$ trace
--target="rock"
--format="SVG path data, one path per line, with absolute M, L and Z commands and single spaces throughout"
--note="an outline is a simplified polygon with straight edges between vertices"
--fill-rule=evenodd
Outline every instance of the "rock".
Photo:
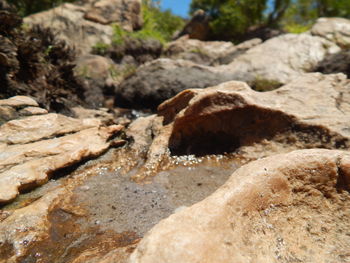
M 164 53 L 168 57 L 175 59 L 182 59 L 189 60 L 195 63 L 199 64 L 208 65 L 227 64 L 231 62 L 237 56 L 244 53 L 244 52 L 252 47 L 261 43 L 262 40 L 256 39 L 241 43 L 240 45 L 234 46 L 232 42 L 218 41 L 202 41 L 195 39 L 189 39 L 188 36 L 184 36 L 174 41 L 169 43 Z
M 117 85 L 122 79 L 122 74 L 123 68 L 115 63 L 110 59 L 102 56 L 88 54 L 79 57 L 76 62 L 75 73 L 84 80 L 86 86 L 86 90 L 84 93 L 85 101 L 90 105 L 96 108 L 105 106 L 106 99 L 113 94 L 114 90 Z
M 104 108 L 101 108 L 97 110 L 91 109 L 86 109 L 82 107 L 73 107 L 72 110 L 76 118 L 81 119 L 90 119 L 94 118 L 98 119 L 104 124 L 113 124 L 115 119 L 113 114 L 108 112 L 108 109 Z
M 45 238 L 48 234 L 47 232 L 50 228 L 50 224 L 48 221 L 48 216 L 50 209 L 56 205 L 60 197 L 62 199 L 69 197 L 71 195 L 65 188 L 57 188 L 37 201 L 30 205 L 16 210 L 6 216 L 6 218 L 0 221 L 0 243 L 1 241 L 0 249 L 2 252 L 2 256 L 1 260 L 6 260 L 2 262 L 15 262 L 26 254 L 33 242 L 34 243 L 39 242 Z
M 6 123 L 0 126 L 0 143 L 13 144 L 22 144 L 63 135 L 69 133 L 77 132 L 86 129 L 98 126 L 100 125 L 100 120 L 96 119 L 88 119 L 80 120 L 53 113 L 49 113 L 51 114 L 36 116 L 32 116 L 25 118 L 17 120 L 13 120 Z
M 204 40 L 208 40 L 209 34 L 210 34 L 209 17 L 203 10 L 197 10 L 193 15 L 191 19 L 184 27 L 180 32 L 176 34 L 174 38 L 176 39 L 182 36 L 187 35 L 192 39 Z
M 315 71 L 324 73 L 325 74 L 338 73 L 342 73 L 346 74 L 349 79 L 350 77 L 350 52 L 349 50 L 345 50 L 335 54 L 329 55 L 323 60 L 319 62 L 315 70 Z
M 309 73 L 276 90 L 262 93 L 254 91 L 246 83 L 233 81 L 224 83 L 214 87 L 203 89 L 195 89 L 183 91 L 173 98 L 165 102 L 158 107 L 158 116 L 163 117 L 163 127 L 158 127 L 152 142 L 148 149 L 145 166 L 133 177 L 140 182 L 155 173 L 149 171 L 153 167 L 157 167 L 171 156 L 193 155 L 198 156 L 229 153 L 245 160 L 253 160 L 281 153 L 286 153 L 294 150 L 309 148 L 350 149 L 350 130 L 348 125 L 350 117 L 350 103 L 349 82 L 343 74 L 329 75 L 323 75 L 319 73 Z
M 0 126 L 0 187 L 0 203 L 6 203 L 11 201 L 22 191 L 30 189 L 39 185 L 45 184 L 50 176 L 60 169 L 71 166 L 89 158 L 95 157 L 101 154 L 111 146 L 119 144 L 120 141 L 109 140 L 119 132 L 124 126 L 116 125 L 102 127 L 102 121 L 98 119 L 76 119 L 53 113 L 47 114 L 41 113 L 42 115 L 25 117 L 9 121 Z M 24 99 L 13 98 L 6 100 L 0 100 L 0 104 L 5 105 L 25 105 L 33 102 L 29 99 Z M 21 111 L 17 114 L 16 109 L 11 108 L 17 117 L 21 117 Z
M 349 147 L 350 130 L 347 125 L 350 118 L 350 108 L 348 103 L 350 99 L 349 82 L 344 75 L 323 75 L 319 73 L 314 73 L 303 76 L 277 90 L 261 93 L 252 90 L 243 82 L 228 82 L 212 88 L 187 90 L 160 105 L 158 109 L 160 115 L 164 117 L 164 124 L 173 124 L 172 133 L 168 143 L 174 154 L 198 154 L 232 152 L 237 150 L 244 146 L 249 146 L 267 140 L 276 140 L 288 147 L 311 148 L 326 148 L 333 149 Z
M 241 48 L 244 50 L 245 45 L 249 50 L 240 55 L 236 54 L 241 52 L 237 45 L 237 50 L 227 55 L 234 58 L 230 64 L 213 67 L 206 66 L 202 66 L 182 60 L 159 59 L 145 65 L 137 69 L 135 73 L 121 83 L 116 90 L 116 105 L 123 107 L 154 108 L 166 99 L 170 98 L 179 92 L 187 89 L 208 87 L 231 80 L 238 80 L 247 82 L 255 89 L 263 91 L 275 89 L 306 73 L 314 70 L 319 62 L 323 60 L 328 54 L 333 54 L 341 50 L 333 43 L 322 38 L 305 34 L 287 34 L 269 40 L 259 45 L 249 48 L 257 42 L 242 44 Z
M 312 71 L 317 65 L 321 61 L 329 54 L 333 54 L 341 50 L 340 48 L 331 42 L 320 37 L 305 34 L 287 34 L 273 38 L 265 42 L 250 49 L 242 55 L 237 57 L 233 62 L 226 66 L 222 66 L 221 70 L 228 71 L 237 77 L 233 80 L 241 80 L 253 84 L 264 81 L 285 84 L 304 73 Z
M 350 48 L 350 19 L 340 18 L 333 17 L 335 18 L 319 18 L 316 22 L 311 29 L 311 33 L 316 36 L 319 36 L 324 38 L 335 43 L 339 46 L 343 48 Z
M 78 53 L 83 54 L 89 53 L 94 45 L 101 43 L 110 44 L 113 33 L 112 27 L 108 25 L 104 25 L 87 20 L 84 19 L 84 16 L 87 11 L 86 7 L 76 5 L 68 3 L 66 3 L 54 8 L 46 11 L 31 15 L 25 18 L 24 19 L 24 23 L 31 26 L 36 25 L 40 25 L 44 27 L 48 27 L 54 31 L 59 39 L 67 42 L 71 46 L 75 48 Z
M 154 109 L 163 101 L 175 95 L 182 90 L 190 88 L 203 88 L 221 83 L 235 78 L 229 72 L 219 71 L 212 67 L 201 66 L 192 62 L 183 60 L 159 59 L 139 67 L 134 74 L 127 78 L 118 86 L 116 90 L 115 105 L 121 107 L 148 108 Z
M 84 18 L 100 24 L 106 24 L 117 23 L 121 25 L 124 30 L 131 31 L 137 30 L 141 28 L 143 23 L 141 13 L 141 0 L 101 0 L 96 2 L 89 8 L 85 14 Z
M 223 186 L 206 199 L 167 218 L 154 227 L 142 240 L 130 258 L 130 263 L 185 262 L 223 262 L 274 262 L 278 260 L 284 261 L 317 262 L 335 262 L 341 259 L 349 260 L 348 252 L 350 221 L 349 167 L 350 155 L 346 152 L 326 150 L 303 150 L 255 161 L 238 169 Z
M 15 96 L 8 99 L 0 100 L 0 106 L 4 106 L 19 107 L 30 106 L 37 107 L 39 106 L 37 102 L 33 99 L 26 96 Z

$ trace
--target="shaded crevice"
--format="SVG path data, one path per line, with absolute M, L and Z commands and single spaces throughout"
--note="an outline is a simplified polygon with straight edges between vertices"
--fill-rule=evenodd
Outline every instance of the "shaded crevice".
M 321 126 L 304 124 L 297 121 L 295 117 L 283 113 L 283 112 L 260 108 L 253 106 L 246 106 L 246 107 L 217 112 L 209 115 L 184 117 L 175 121 L 173 131 L 169 141 L 169 146 L 171 154 L 175 156 L 193 154 L 197 156 L 201 156 L 209 154 L 231 153 L 237 151 L 240 147 L 252 145 L 263 140 L 272 140 L 287 145 L 291 145 L 297 148 L 312 148 L 343 149 L 347 148 L 349 144 L 348 139 L 336 134 Z

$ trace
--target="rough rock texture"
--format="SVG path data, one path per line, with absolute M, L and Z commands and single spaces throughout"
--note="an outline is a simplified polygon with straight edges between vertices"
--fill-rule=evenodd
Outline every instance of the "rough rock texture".
M 80 162 L 85 159 L 94 157 L 99 155 L 108 149 L 114 143 L 110 139 L 118 133 L 123 127 L 116 125 L 105 127 L 101 126 L 101 121 L 98 119 L 74 119 L 57 114 L 51 113 L 35 116 L 30 116 L 8 121 L 0 126 L 0 187 L 0 203 L 5 203 L 14 199 L 20 192 L 34 187 L 46 183 L 49 177 L 56 171 Z M 17 111 L 16 107 L 23 106 L 29 104 L 35 104 L 30 98 L 16 97 L 6 100 L 0 101 L 1 105 L 12 105 L 13 112 Z M 16 117 L 22 117 L 19 113 Z M 25 115 L 29 115 L 27 110 Z
M 173 122 L 172 134 L 169 143 L 170 148 L 176 153 L 187 154 L 195 153 L 200 154 L 207 149 L 214 152 L 231 152 L 245 145 L 251 145 L 257 142 L 274 139 L 283 142 L 304 148 L 318 147 L 325 148 L 349 148 L 350 130 L 348 124 L 350 117 L 349 98 L 350 100 L 349 82 L 344 75 L 324 75 L 315 73 L 303 76 L 277 90 L 261 93 L 252 90 L 244 82 L 228 82 L 215 87 L 199 90 L 191 90 L 185 91 L 161 105 L 158 110 L 160 115 L 164 116 L 164 123 Z
M 38 107 L 38 103 L 34 100 L 28 97 L 24 96 L 16 96 L 8 99 L 0 100 L 0 125 L 8 121 L 24 116 L 47 114 L 47 110 Z
M 134 176 L 136 180 L 142 180 L 152 175 L 151 169 L 155 169 L 171 155 L 179 156 L 184 155 L 201 155 L 231 153 L 249 160 L 253 160 L 279 153 L 285 153 L 299 149 L 311 148 L 348 149 L 350 145 L 350 130 L 349 126 L 350 112 L 349 102 L 350 98 L 349 87 L 350 83 L 343 74 L 329 75 L 323 75 L 319 73 L 309 73 L 276 90 L 262 93 L 254 91 L 246 84 L 242 82 L 227 82 L 212 88 L 187 90 L 180 93 L 173 98 L 165 102 L 158 107 L 158 115 L 163 117 L 163 127 L 152 126 L 154 137 L 152 143 L 148 148 L 144 168 Z
M 244 49 L 246 43 L 248 51 L 236 57 L 235 52 L 228 54 L 227 58 L 233 55 L 233 60 L 230 64 L 213 67 L 207 66 L 202 66 L 187 61 L 181 60 L 160 59 L 147 64 L 141 67 L 132 75 L 121 83 L 116 92 L 116 104 L 125 107 L 138 107 L 155 108 L 163 101 L 186 89 L 197 88 L 203 88 L 215 85 L 231 80 L 239 80 L 247 82 L 255 89 L 264 91 L 275 89 L 307 72 L 313 71 L 319 62 L 323 60 L 328 54 L 333 54 L 341 50 L 339 47 L 333 43 L 320 37 L 312 36 L 308 34 L 287 34 L 269 40 L 259 45 L 257 45 L 249 49 L 255 42 L 247 42 L 240 47 Z
M 346 74 L 349 79 L 350 77 L 350 52 L 349 50 L 345 50 L 338 53 L 334 54 L 328 56 L 318 64 L 315 70 L 315 71 L 325 73 L 323 74 L 338 73 L 342 73 Z
M 117 84 L 121 81 L 122 77 L 122 71 L 121 67 L 114 63 L 111 59 L 101 56 L 88 54 L 79 57 L 76 62 L 75 73 L 84 80 L 87 87 L 84 94 L 85 100 L 88 104 L 94 107 L 101 107 L 105 106 L 105 102 L 107 97 L 112 95 Z
M 199 64 L 210 65 L 227 64 L 231 62 L 237 56 L 242 54 L 249 49 L 261 43 L 261 39 L 255 39 L 248 41 L 242 43 L 236 46 L 233 45 L 232 42 L 218 41 L 202 41 L 195 39 L 191 39 L 187 36 L 183 36 L 175 41 L 169 43 L 165 51 L 164 52 L 166 56 L 175 59 L 183 59 L 192 61 Z
M 349 19 L 341 18 L 319 18 L 316 23 L 315 23 L 311 29 L 311 33 L 314 35 L 322 37 L 334 42 L 338 45 L 343 48 L 347 48 L 350 47 L 350 21 Z
M 283 84 L 287 83 L 294 78 L 299 76 L 303 73 L 312 71 L 316 67 L 317 63 L 323 60 L 326 55 L 337 53 L 341 49 L 331 42 L 319 37 L 306 34 L 286 34 L 271 39 L 250 49 L 245 53 L 237 58 L 230 64 L 226 66 L 222 66 L 222 70 L 229 71 L 236 76 L 235 80 L 247 81 L 251 84 L 258 80 L 264 80 L 277 82 Z
M 143 239 L 130 259 L 129 263 L 186 262 L 341 262 L 350 261 L 348 250 L 350 239 L 349 233 L 350 225 L 350 156 L 347 152 L 323 150 L 303 150 L 255 161 L 237 170 L 223 186 L 206 199 L 167 218 L 154 227 Z
M 230 72 L 219 71 L 214 67 L 209 67 L 203 66 L 184 60 L 158 59 L 139 67 L 133 75 L 126 79 L 117 87 L 116 92 L 115 105 L 121 107 L 150 108 L 154 109 L 162 102 L 167 99 L 172 97 L 182 90 L 190 88 L 203 88 L 221 83 L 235 78 Z
M 104 25 L 84 19 L 84 16 L 86 12 L 86 7 L 65 3 L 55 8 L 29 16 L 24 19 L 24 23 L 30 25 L 39 25 L 51 28 L 56 33 L 58 38 L 67 42 L 71 46 L 75 48 L 77 52 L 85 54 L 89 53 L 94 45 L 98 43 L 103 43 L 110 44 L 113 33 L 112 27 L 108 25 Z
M 141 28 L 143 22 L 141 15 L 141 0 L 101 0 L 94 3 L 87 11 L 84 18 L 101 24 L 106 24 L 117 23 L 121 25 L 125 30 L 131 31 L 136 30 Z

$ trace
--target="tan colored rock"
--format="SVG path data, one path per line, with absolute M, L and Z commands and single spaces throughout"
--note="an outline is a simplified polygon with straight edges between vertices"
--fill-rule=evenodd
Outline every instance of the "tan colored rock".
M 350 96 L 349 81 L 343 74 L 325 75 L 318 73 L 309 73 L 276 90 L 263 93 L 254 91 L 246 83 L 233 81 L 224 83 L 214 87 L 203 89 L 194 89 L 183 91 L 173 98 L 165 102 L 158 107 L 158 115 L 163 117 L 163 127 L 158 128 L 158 132 L 148 149 L 146 162 L 143 169 L 135 175 L 135 179 L 142 180 L 154 174 L 151 170 L 158 167 L 162 161 L 167 159 L 171 155 L 193 155 L 221 154 L 228 152 L 249 159 L 257 159 L 280 153 L 286 153 L 298 149 L 313 148 L 346 149 L 350 148 L 350 130 L 348 124 L 350 120 Z
M 120 24 L 123 29 L 130 31 L 140 29 L 143 23 L 141 13 L 141 0 L 101 0 L 94 3 L 87 11 L 84 17 L 87 19 L 97 23 L 103 24 L 107 24 L 116 23 Z
M 335 43 L 341 47 L 346 48 L 350 46 L 350 20 L 348 19 L 335 17 L 333 18 L 319 18 L 316 22 L 311 29 L 311 33 L 316 36 L 319 36 L 324 38 Z
M 6 99 L 0 100 L 0 106 L 4 106 L 19 107 L 30 106 L 37 107 L 39 106 L 37 102 L 33 99 L 26 96 L 15 96 L 8 99 Z
M 350 226 L 349 162 L 350 156 L 347 152 L 324 150 L 302 150 L 283 155 L 279 155 L 249 163 L 237 170 L 223 186 L 206 199 L 167 218 L 154 227 L 142 240 L 130 258 L 130 263 L 210 262 L 289 262 L 293 261 L 304 262 L 347 262 L 350 258 L 348 251 L 350 240 L 349 232 Z
M 326 55 L 336 53 L 341 49 L 333 43 L 320 37 L 314 36 L 305 33 L 303 34 L 286 34 L 271 39 L 250 49 L 242 55 L 237 57 L 231 64 L 222 66 L 222 70 L 230 72 L 237 77 L 231 80 L 239 80 L 252 83 L 257 80 L 266 80 L 273 81 L 285 84 L 304 73 L 309 72 L 315 68 L 318 63 L 324 59 Z
M 207 148 L 215 153 L 215 147 L 223 146 L 228 151 L 233 151 L 243 146 L 247 146 L 267 140 L 275 140 L 288 146 L 304 148 L 316 147 L 327 148 L 349 148 L 350 130 L 347 125 L 350 120 L 350 103 L 349 82 L 343 74 L 332 75 L 323 75 L 319 73 L 312 73 L 299 78 L 279 89 L 269 92 L 260 93 L 252 90 L 243 82 L 227 82 L 213 88 L 188 90 L 181 93 L 159 106 L 159 114 L 163 116 L 165 123 L 173 123 L 172 133 L 168 144 L 176 153 L 178 149 L 182 154 L 199 153 Z
M 240 55 L 249 49 L 261 43 L 261 39 L 253 39 L 242 43 L 236 46 L 233 45 L 232 42 L 218 41 L 202 41 L 195 39 L 191 39 L 186 35 L 168 44 L 165 51 L 166 55 L 174 59 L 182 59 L 189 60 L 196 63 L 201 64 L 210 65 L 227 64 L 231 62 L 236 56 Z
M 116 125 L 103 128 L 92 128 L 80 131 L 72 135 L 68 135 L 61 138 L 53 139 L 30 144 L 23 145 L 23 147 L 17 146 L 9 146 L 4 148 L 0 160 L 1 165 L 0 169 L 8 168 L 0 174 L 0 203 L 5 203 L 11 201 L 18 195 L 20 191 L 37 186 L 45 184 L 52 173 L 61 168 L 67 167 L 77 163 L 85 159 L 98 156 L 108 149 L 110 146 L 109 138 L 121 130 L 121 126 Z
M 45 115 L 33 116 L 17 120 L 13 120 L 6 123 L 0 126 L 0 143 L 13 144 L 22 144 L 37 141 L 43 139 L 51 138 L 57 136 L 65 134 L 79 131 L 100 125 L 100 120 L 96 119 L 88 119 L 80 120 L 53 113 Z
M 84 16 L 87 11 L 87 7 L 75 5 L 70 3 L 66 3 L 54 8 L 46 11 L 31 15 L 25 18 L 24 19 L 24 23 L 31 26 L 36 25 L 40 25 L 44 27 L 48 27 L 56 33 L 58 38 L 63 40 L 76 49 L 78 53 L 85 54 L 89 53 L 94 45 L 101 43 L 110 44 L 113 33 L 112 27 L 108 25 L 104 25 L 84 19 Z
M 40 115 L 47 114 L 48 114 L 48 111 L 45 109 L 37 107 L 27 107 L 23 109 L 19 111 L 19 113 L 24 116 Z

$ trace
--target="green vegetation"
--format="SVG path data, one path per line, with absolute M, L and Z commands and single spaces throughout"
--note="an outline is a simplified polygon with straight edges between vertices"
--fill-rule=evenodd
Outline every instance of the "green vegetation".
M 76 0 L 35 0 L 37 1 L 29 0 L 7 0 L 8 3 L 12 4 L 16 7 L 18 11 L 21 16 L 25 16 L 55 7 L 65 2 L 72 2 Z
M 311 24 L 319 17 L 343 17 L 350 18 L 350 0 L 344 0 L 274 0 L 271 4 L 270 0 L 192 0 L 191 9 L 192 13 L 199 9 L 203 9 L 210 17 L 210 26 L 212 38 L 228 40 L 235 40 L 249 31 L 257 28 L 264 27 L 277 28 L 286 30 L 287 32 L 300 33 L 308 30 Z
M 281 87 L 281 83 L 275 80 L 270 80 L 259 76 L 255 78 L 255 79 L 251 85 L 254 90 L 259 91 L 261 92 L 274 90 L 280 87 Z
M 157 4 L 149 0 L 144 0 L 142 4 L 142 12 L 144 24 L 141 30 L 134 32 L 128 32 L 124 30 L 118 25 L 114 25 L 114 35 L 112 40 L 114 44 L 123 44 L 125 37 L 129 37 L 143 39 L 155 39 L 159 41 L 163 44 L 171 40 L 171 38 L 175 31 L 181 29 L 185 22 L 182 18 L 172 14 L 170 10 L 162 11 L 159 6 L 159 3 Z

